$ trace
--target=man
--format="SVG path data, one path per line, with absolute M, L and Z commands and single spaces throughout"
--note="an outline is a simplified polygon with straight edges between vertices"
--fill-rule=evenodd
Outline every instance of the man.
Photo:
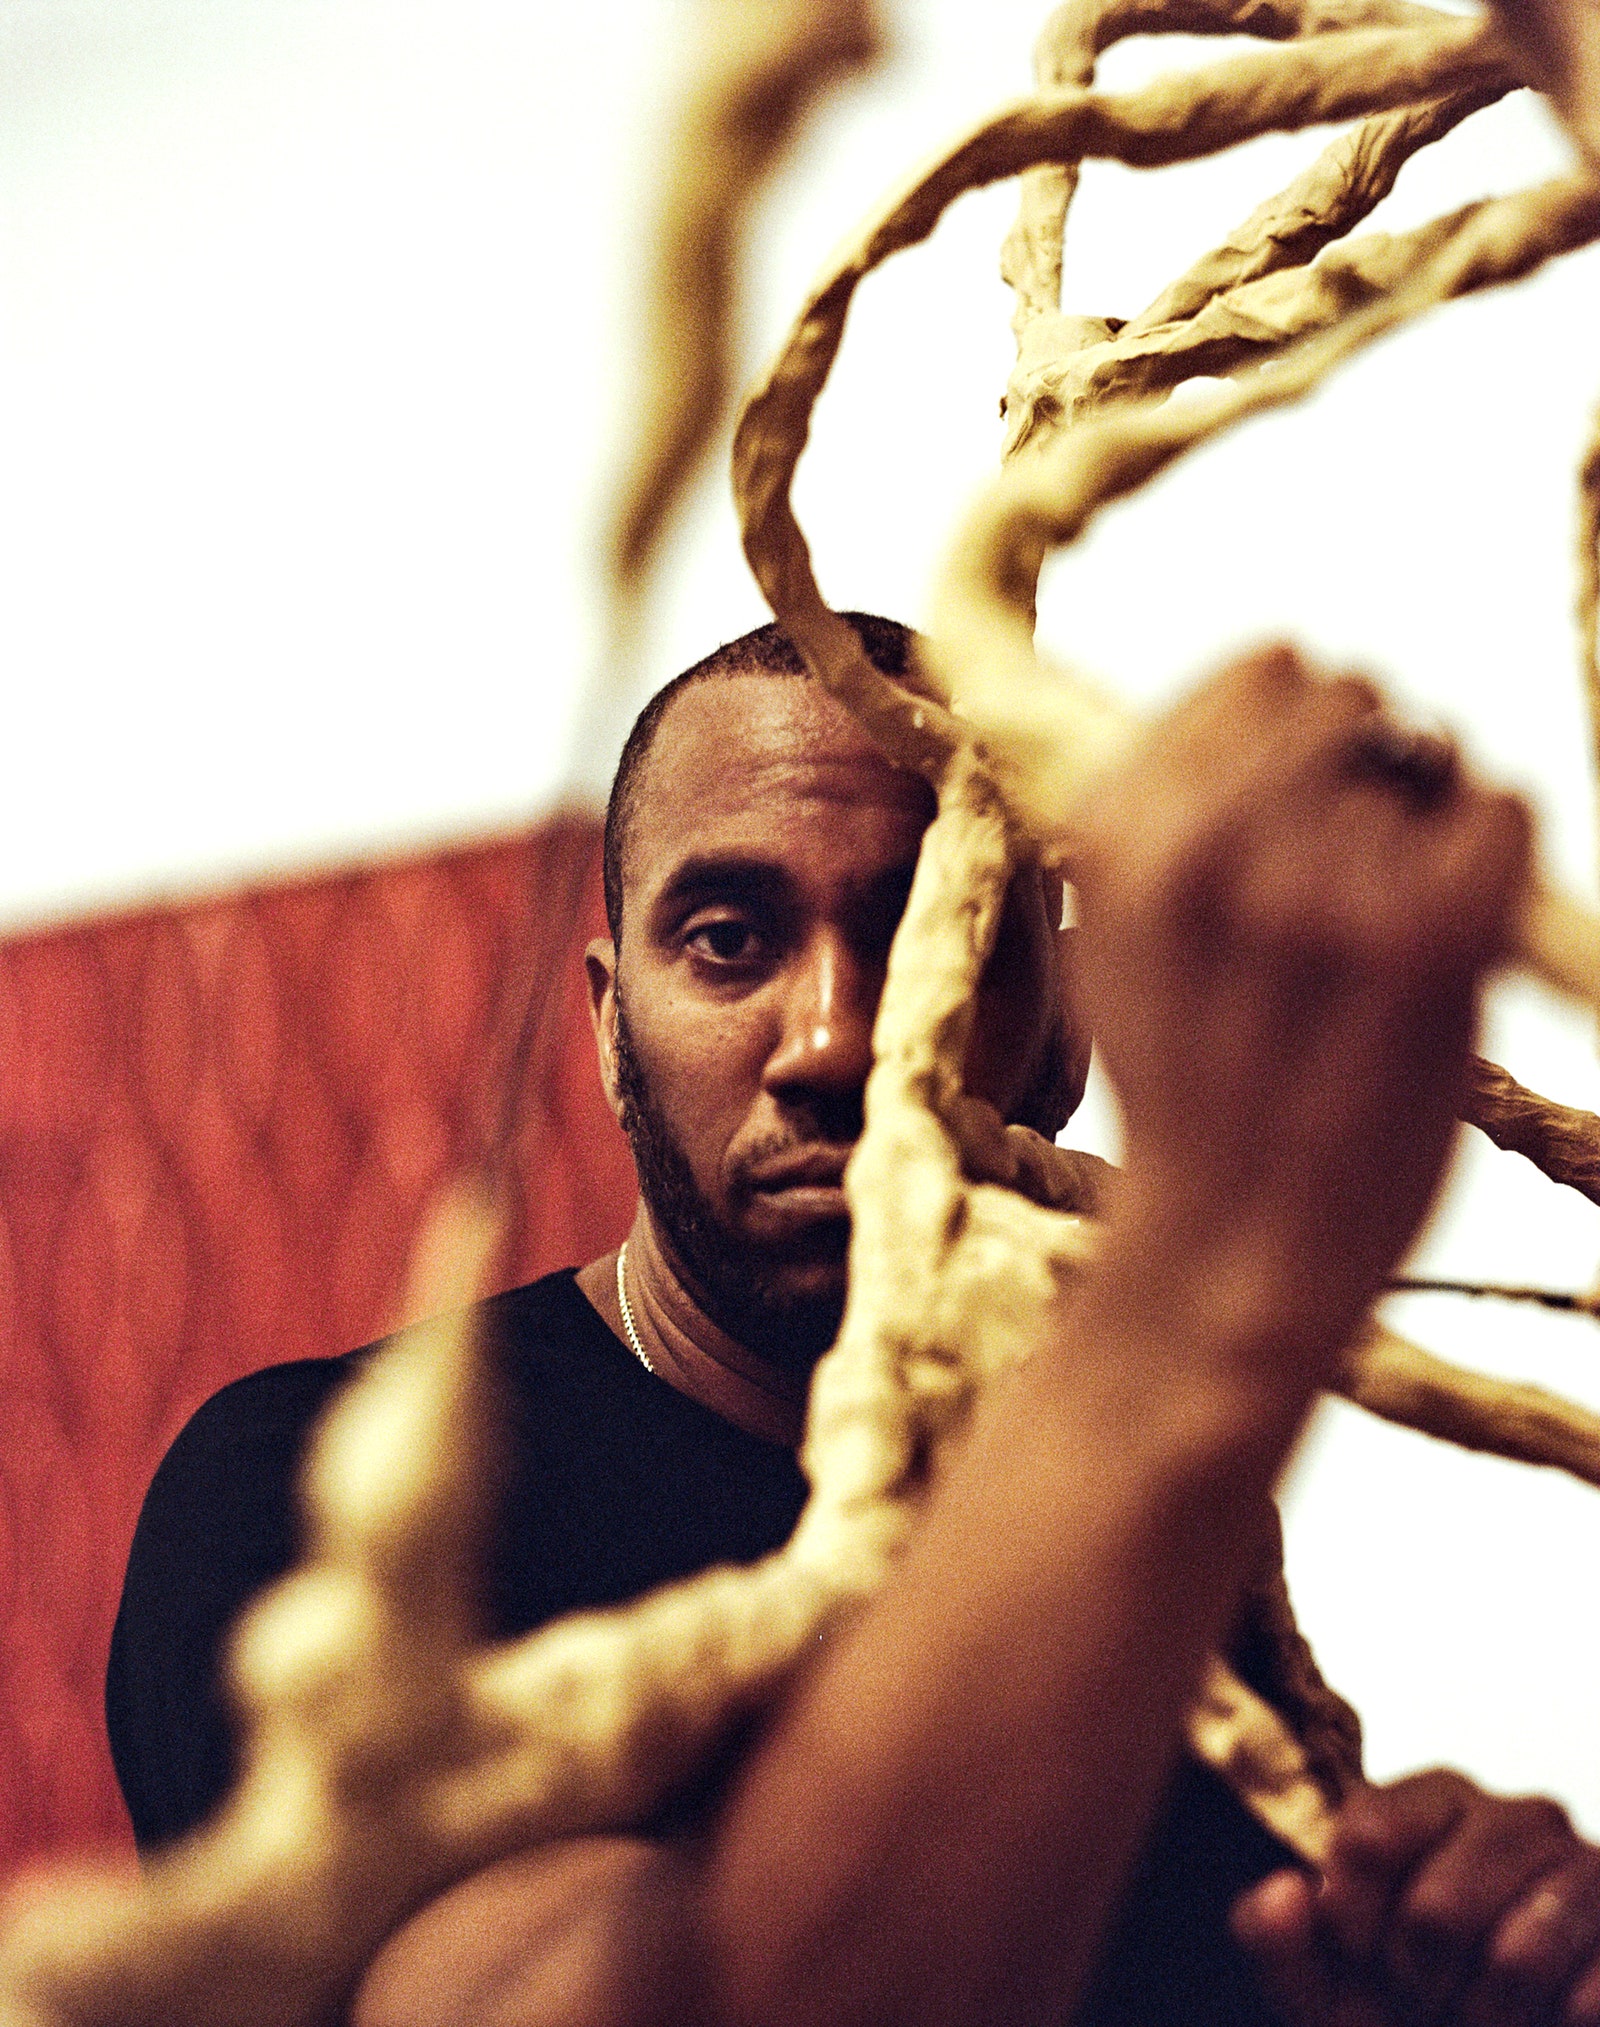
M 1032 1358 L 986 1402 L 902 1564 L 735 1761 L 634 1836 L 578 1839 L 492 1867 L 443 1896 L 394 1936 L 354 2001 L 356 2024 L 1045 2020 L 1330 2023 L 1600 2021 L 1600 1862 L 1550 1805 L 1496 1802 L 1443 1774 L 1356 1796 L 1317 1891 L 1207 1776 L 1173 1769 L 1178 1714 L 1202 1652 L 1225 1637 L 1267 1531 L 1269 1487 L 1315 1391 L 1426 1209 L 1449 1141 L 1481 971 L 1498 954 L 1527 851 L 1522 813 L 1440 763 L 1393 778 L 1370 766 L 1375 697 L 1359 682 L 1316 682 L 1282 651 L 1239 666 L 1173 717 L 1084 819 L 1074 870 L 1085 928 L 1074 984 L 1123 1098 L 1128 1154 L 1096 1273 L 1042 1325 Z M 767 629 L 712 656 L 653 705 L 628 745 L 607 825 L 608 939 L 587 957 L 603 1080 L 639 1163 L 641 1209 L 624 1251 L 490 1305 L 514 1377 L 517 1468 L 491 1588 L 503 1630 L 778 1543 L 804 1497 L 792 1460 L 809 1370 L 838 1327 L 848 1226 L 839 1177 L 856 1134 L 884 961 L 931 804 L 924 785 L 895 771 Z M 156 1481 L 131 1568 L 110 1689 L 120 1771 L 148 1835 L 181 1826 L 163 1791 L 208 1799 L 161 1718 L 205 1675 L 223 1615 L 263 1574 L 240 1543 L 262 1530 L 286 1558 L 287 1481 L 311 1414 L 347 1369 L 338 1361 L 242 1381 L 196 1418 Z M 1018 878 L 976 1023 L 967 1083 L 1006 1115 L 1053 1131 L 1081 1084 L 1041 882 Z M 893 673 L 906 656 L 900 629 L 858 620 L 869 653 Z M 189 1601 L 205 1566 L 225 1573 L 203 1615 Z

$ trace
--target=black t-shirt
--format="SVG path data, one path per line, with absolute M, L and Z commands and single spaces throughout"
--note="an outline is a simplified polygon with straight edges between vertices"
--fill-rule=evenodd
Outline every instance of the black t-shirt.
M 753 1561 L 779 1547 L 794 1529 L 807 1488 L 791 1453 L 747 1434 L 646 1372 L 585 1299 L 569 1269 L 484 1305 L 510 1391 L 506 1494 L 487 1580 L 486 1614 L 494 1634 L 511 1638 L 572 1609 L 612 1605 L 717 1563 Z M 153 1480 L 136 1532 L 111 1650 L 106 1708 L 114 1762 L 141 1848 L 159 1845 L 204 1820 L 231 1785 L 236 1761 L 217 1673 L 226 1630 L 247 1600 L 297 1558 L 294 1481 L 316 1415 L 371 1351 L 271 1368 L 229 1385 L 202 1407 L 178 1437 Z M 1226 1911 L 1237 1893 L 1289 1859 L 1211 1774 L 1185 1764 L 1147 1845 L 1083 2020 L 1085 2027 L 1250 2027 L 1266 2018 L 1249 1968 L 1226 1935 Z

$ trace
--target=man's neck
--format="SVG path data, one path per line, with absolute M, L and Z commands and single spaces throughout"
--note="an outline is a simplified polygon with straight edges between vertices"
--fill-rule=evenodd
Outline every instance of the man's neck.
M 673 1267 L 643 1203 L 626 1244 L 625 1279 L 630 1319 L 624 1318 L 618 1292 L 617 1252 L 609 1253 L 581 1268 L 576 1279 L 581 1291 L 618 1338 L 643 1357 L 656 1376 L 751 1435 L 794 1449 L 802 1437 L 808 1388 L 806 1380 L 767 1361 L 730 1337 L 696 1304 Z M 634 1345 L 626 1321 L 630 1320 L 639 1341 Z

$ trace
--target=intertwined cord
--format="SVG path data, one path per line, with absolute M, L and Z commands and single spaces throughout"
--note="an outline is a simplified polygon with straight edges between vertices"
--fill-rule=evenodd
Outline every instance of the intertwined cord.
M 1036 660 L 1030 621 L 1041 560 L 1096 510 L 1237 417 L 1296 397 L 1346 355 L 1432 302 L 1510 278 L 1600 233 L 1600 190 L 1583 175 L 1464 210 L 1416 234 L 1345 242 L 1411 153 L 1519 81 L 1518 61 L 1491 27 L 1388 0 L 1341 6 L 1144 0 L 1056 13 L 1040 47 L 1040 93 L 977 127 L 871 217 L 823 278 L 743 410 L 734 475 L 752 568 L 815 674 L 939 793 L 883 996 L 861 1140 L 847 1178 L 853 1221 L 849 1303 L 839 1342 L 817 1370 L 804 1455 L 813 1493 L 792 1543 L 760 1566 L 711 1572 L 624 1609 L 572 1617 L 518 1643 L 483 1645 L 466 1609 L 497 1411 L 494 1378 L 462 1313 L 408 1333 L 338 1403 L 317 1435 L 306 1481 L 307 1562 L 246 1615 L 231 1664 L 245 1727 L 244 1774 L 218 1819 L 130 1887 L 95 1875 L 63 1879 L 14 1915 L 0 1945 L 2 2027 L 309 2027 L 333 2014 L 377 1944 L 405 1912 L 469 1869 L 542 1839 L 637 1822 L 702 1764 L 736 1719 L 771 1702 L 818 1633 L 882 1580 L 981 1389 L 1032 1344 L 1045 1305 L 1092 1257 L 1101 1165 L 1004 1125 L 960 1086 L 974 996 L 1017 859 L 1057 847 L 1076 792 L 1127 739 L 1127 717 L 1105 694 Z M 921 693 L 880 676 L 816 587 L 788 489 L 857 284 L 882 259 L 921 240 L 962 189 L 1022 175 L 1023 210 L 1004 257 L 1018 301 L 1005 471 L 969 516 L 944 576 Z M 767 107 L 775 132 L 864 47 L 866 15 L 843 8 L 773 8 L 786 31 L 731 55 L 684 118 L 665 235 L 717 281 L 709 299 L 662 291 L 656 401 L 641 427 L 640 479 L 619 512 L 619 582 L 632 598 L 669 497 L 705 443 L 726 339 L 728 255 L 739 207 L 686 153 L 760 165 L 774 150 L 745 127 Z M 1361 123 L 1130 324 L 1062 317 L 1059 290 L 1067 209 L 1083 158 L 1178 162 L 1269 129 L 1351 118 Z M 1314 1860 L 1358 1754 L 1353 1724 L 1298 1640 L 1275 1562 L 1251 1590 L 1235 1669 L 1215 1662 L 1197 1695 L 1190 1740 L 1279 1832 Z M 1559 1464 L 1600 1484 L 1600 1422 L 1566 1403 L 1471 1378 L 1378 1332 L 1352 1354 L 1348 1392 L 1375 1409 L 1485 1449 Z M 1093 90 L 1095 55 L 1134 28 L 1248 33 L 1274 46 L 1121 96 Z M 416 1268 L 416 1310 L 468 1299 L 496 1236 L 478 1189 L 442 1214 Z M 1600 941 L 1574 912 L 1541 898 L 1529 940 L 1567 944 L 1566 975 L 1583 979 Z M 1190 373 L 1238 375 L 1208 410 L 1165 411 L 1158 398 Z M 669 362 L 712 355 L 712 379 L 683 394 Z M 1599 457 L 1587 465 L 1590 619 Z M 1538 1161 L 1561 1136 L 1528 1129 L 1516 1144 Z M 752 11 L 706 0 L 706 22 L 728 26 Z

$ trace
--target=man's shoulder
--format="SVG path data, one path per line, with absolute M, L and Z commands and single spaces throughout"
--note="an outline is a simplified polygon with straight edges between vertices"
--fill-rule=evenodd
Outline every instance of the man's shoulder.
M 234 1771 L 229 1721 L 219 1690 L 219 1661 L 229 1628 L 248 1599 L 293 1565 L 303 1546 L 297 1491 L 301 1463 L 321 1414 L 336 1394 L 382 1350 L 385 1340 L 342 1355 L 276 1364 L 240 1377 L 210 1396 L 187 1420 L 154 1475 L 134 1534 L 110 1656 L 106 1710 L 114 1757 L 140 1843 L 162 1842 L 201 1821 L 225 1791 Z M 541 1394 L 540 1371 L 552 1361 L 551 1345 L 572 1346 L 588 1309 L 568 1270 L 478 1304 L 479 1317 L 506 1353 L 519 1400 L 530 1402 Z
M 283 1362 L 251 1372 L 221 1387 L 193 1412 L 167 1450 L 151 1482 L 141 1525 L 142 1536 L 180 1524 L 186 1515 L 206 1530 L 224 1513 L 247 1514 L 259 1560 L 274 1561 L 284 1552 L 276 1537 L 287 1526 L 299 1461 L 324 1408 L 394 1339 L 389 1337 L 336 1356 Z M 554 1343 L 569 1344 L 586 1305 L 568 1268 L 474 1305 L 481 1326 L 503 1352 L 520 1388 L 534 1382 Z
M 372 1354 L 373 1346 L 339 1355 L 286 1362 L 256 1370 L 232 1381 L 208 1397 L 188 1419 L 167 1455 L 206 1448 L 246 1433 L 272 1434 L 295 1432 L 345 1384 Z
M 288 1361 L 261 1368 L 233 1380 L 208 1397 L 185 1423 L 168 1456 L 242 1439 L 271 1440 L 298 1436 L 339 1390 L 396 1340 L 393 1334 L 338 1355 Z M 568 1267 L 473 1305 L 479 1325 L 516 1365 L 537 1358 L 555 1342 L 568 1343 L 573 1327 L 583 1327 L 587 1314 L 602 1333 L 606 1330 L 576 1289 L 575 1270 Z

